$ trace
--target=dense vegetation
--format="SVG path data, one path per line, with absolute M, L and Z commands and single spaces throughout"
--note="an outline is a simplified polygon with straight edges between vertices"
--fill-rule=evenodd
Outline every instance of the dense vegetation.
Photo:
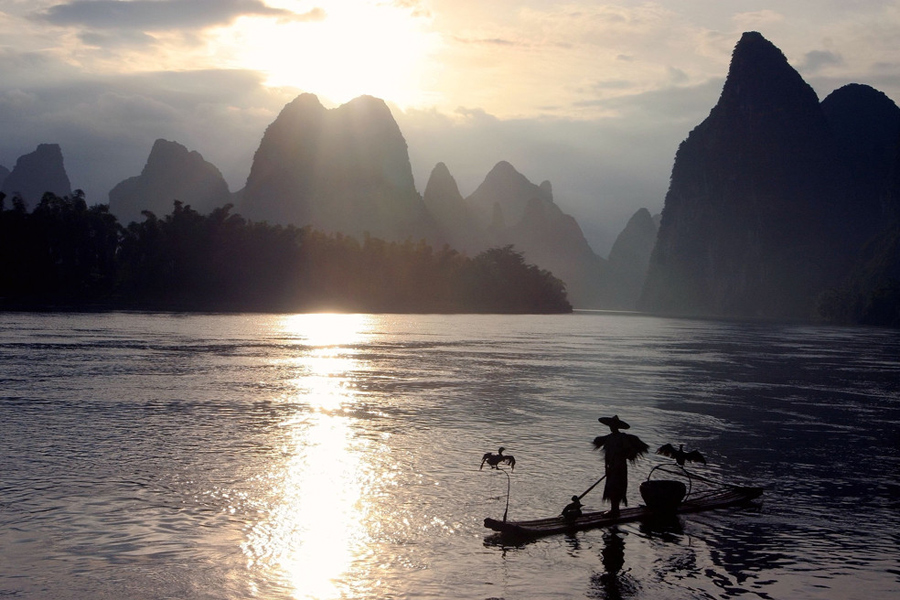
M 81 190 L 62 198 L 48 192 L 30 214 L 21 199 L 13 198 L 10 207 L 0 193 L 0 309 L 70 308 L 298 311 L 553 313 L 571 311 L 563 283 L 548 272 L 528 264 L 511 246 L 491 249 L 471 259 L 447 247 L 437 251 L 422 242 L 390 242 L 367 236 L 362 241 L 339 234 L 327 234 L 307 228 L 284 227 L 248 221 L 225 206 L 204 216 L 176 200 L 172 213 L 162 218 L 145 211 L 143 221 L 121 226 L 105 204 L 88 207 Z

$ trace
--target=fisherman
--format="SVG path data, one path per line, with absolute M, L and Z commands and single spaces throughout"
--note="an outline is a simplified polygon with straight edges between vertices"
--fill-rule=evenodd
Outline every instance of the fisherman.
M 593 442 L 596 449 L 603 449 L 605 462 L 605 475 L 606 481 L 604 489 L 603 500 L 609 500 L 611 507 L 609 514 L 616 517 L 619 513 L 619 506 L 623 503 L 627 505 L 626 493 L 627 489 L 627 461 L 633 461 L 647 453 L 649 447 L 635 435 L 621 432 L 620 430 L 630 428 L 629 424 L 621 420 L 618 415 L 611 417 L 602 417 L 597 420 L 608 426 L 612 432 L 608 435 L 596 437 Z
M 573 520 L 582 515 L 582 506 L 580 499 L 577 495 L 571 496 L 572 502 L 565 506 L 560 515 L 567 520 Z

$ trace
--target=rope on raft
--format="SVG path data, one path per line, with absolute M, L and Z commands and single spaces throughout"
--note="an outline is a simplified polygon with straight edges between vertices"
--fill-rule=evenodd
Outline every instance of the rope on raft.
M 669 465 L 657 465 L 651 469 L 647 477 L 648 482 L 653 474 L 656 470 L 661 470 L 665 472 L 677 475 L 685 475 L 688 479 L 688 490 L 684 498 L 690 497 L 692 490 L 692 485 L 695 478 L 706 483 L 721 486 L 722 488 L 738 490 L 743 489 L 743 486 L 732 484 L 702 476 L 695 473 L 692 473 L 683 467 L 679 467 L 679 470 L 675 470 Z M 715 491 L 709 493 L 712 495 Z

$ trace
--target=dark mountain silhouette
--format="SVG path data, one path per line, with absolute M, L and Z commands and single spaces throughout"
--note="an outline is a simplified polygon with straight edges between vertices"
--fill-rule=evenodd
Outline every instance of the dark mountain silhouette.
M 706 120 L 693 130 L 678 149 L 658 235 L 640 304 L 643 309 L 661 313 L 715 316 L 746 316 L 780 318 L 809 317 L 817 295 L 844 272 L 853 252 L 845 223 L 852 217 L 850 172 L 841 160 L 829 126 L 814 91 L 787 62 L 782 52 L 757 32 L 745 33 L 735 48 L 730 68 L 720 99 Z
M 603 296 L 602 307 L 623 310 L 634 310 L 637 305 L 645 279 L 651 256 L 656 240 L 658 229 L 658 216 L 652 216 L 646 208 L 641 208 L 632 216 L 623 230 L 616 238 L 607 260 L 607 267 L 603 279 Z
M 847 221 L 853 240 L 863 240 L 862 249 L 848 275 L 840 284 L 822 294 L 817 307 L 817 316 L 831 322 L 864 324 L 900 327 L 900 109 L 882 93 L 868 86 L 852 84 L 834 91 L 821 104 L 851 172 L 854 185 L 854 218 Z
M 439 236 L 414 185 L 406 143 L 388 107 L 382 100 L 367 96 L 357 98 L 335 109 L 326 110 L 314 95 L 303 94 L 287 105 L 266 131 L 256 153 L 245 188 L 240 194 L 240 212 L 249 218 L 279 224 L 309 225 L 321 230 L 359 236 L 366 234 L 391 240 L 427 238 L 437 242 Z
M 847 223 L 856 229 L 850 232 L 855 243 L 864 243 L 885 228 L 898 214 L 898 198 L 891 192 L 900 139 L 900 108 L 883 93 L 867 85 L 849 84 L 833 92 L 822 101 L 821 106 L 834 135 L 837 146 L 850 170 L 854 189 L 852 218 Z
M 0 189 L 2 189 L 3 183 L 10 173 L 9 169 L 4 166 L 0 165 Z
M 158 139 L 154 143 L 147 161 L 140 175 L 123 180 L 109 192 L 110 210 L 124 223 L 141 220 L 141 211 L 148 210 L 160 216 L 171 211 L 174 200 L 178 200 L 204 214 L 231 201 L 231 194 L 220 170 L 204 159 L 200 153 L 191 151 L 177 142 Z
M 523 253 L 527 260 L 551 272 L 565 282 L 572 303 L 579 307 L 598 307 L 600 292 L 600 279 L 605 261 L 592 251 L 575 219 L 564 213 L 554 202 L 550 183 L 546 181 L 539 186 L 534 184 L 506 161 L 497 164 L 488 174 L 483 182 L 466 200 L 480 228 L 484 229 L 490 243 L 497 246 L 512 245 Z
M 436 165 L 431 173 L 423 195 L 425 205 L 435 222 L 443 239 L 452 247 L 465 252 L 476 253 L 489 247 L 490 243 L 484 229 L 479 226 L 474 215 L 460 193 L 456 182 L 445 164 L 441 162 Z
M 19 157 L 13 169 L 4 180 L 0 190 L 9 197 L 18 195 L 24 200 L 26 207 L 32 207 L 36 205 L 47 191 L 59 195 L 68 195 L 72 192 L 70 181 L 64 167 L 62 151 L 58 144 L 40 144 L 34 152 Z

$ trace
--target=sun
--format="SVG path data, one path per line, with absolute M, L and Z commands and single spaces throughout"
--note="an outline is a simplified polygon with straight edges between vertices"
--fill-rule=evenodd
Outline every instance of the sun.
M 365 93 L 405 106 L 421 105 L 428 97 L 424 90 L 429 56 L 433 53 L 438 38 L 429 29 L 428 19 L 400 3 L 387 3 L 380 0 L 360 0 L 353 2 L 337 1 L 312 4 L 304 2 L 281 3 L 300 16 L 297 20 L 281 20 L 262 18 L 242 18 L 220 37 L 221 43 L 230 43 L 234 66 L 264 72 L 267 85 L 275 87 L 292 87 L 318 95 L 324 101 L 343 103 Z

